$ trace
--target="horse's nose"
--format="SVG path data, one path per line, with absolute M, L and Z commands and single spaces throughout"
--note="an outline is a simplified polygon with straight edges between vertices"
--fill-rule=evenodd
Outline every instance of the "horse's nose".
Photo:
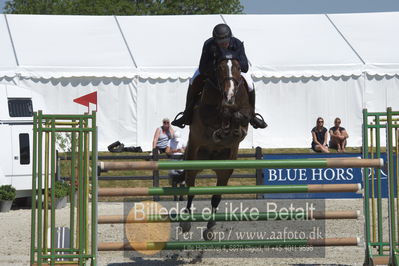
M 225 105 L 230 106 L 234 105 L 235 104 L 235 100 L 234 97 L 226 97 L 225 101 Z

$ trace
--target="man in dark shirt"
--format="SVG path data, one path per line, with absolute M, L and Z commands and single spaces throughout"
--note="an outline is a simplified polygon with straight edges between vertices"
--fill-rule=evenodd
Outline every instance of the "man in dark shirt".
M 231 28 L 225 24 L 217 24 L 213 30 L 213 37 L 205 41 L 202 51 L 199 68 L 191 79 L 187 94 L 185 111 L 178 114 L 172 124 L 181 128 L 191 124 L 193 110 L 198 96 L 202 90 L 205 80 L 208 78 L 215 80 L 217 59 L 222 57 L 225 52 L 228 51 L 233 54 L 240 64 L 241 72 L 246 73 L 249 67 L 243 43 L 238 39 L 232 36 Z M 252 83 L 248 88 L 249 101 L 251 108 L 251 114 L 250 123 L 255 128 L 265 128 L 267 125 L 260 114 L 255 113 L 255 92 Z M 176 119 L 180 114 L 184 114 L 178 119 Z

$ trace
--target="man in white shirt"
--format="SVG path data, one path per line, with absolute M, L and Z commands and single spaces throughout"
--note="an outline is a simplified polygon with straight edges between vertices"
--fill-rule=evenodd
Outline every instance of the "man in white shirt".
M 186 148 L 186 142 L 181 136 L 181 135 L 180 131 L 176 130 L 174 133 L 173 138 L 169 140 L 166 149 L 166 154 L 170 156 L 173 155 L 183 155 Z M 172 187 L 176 187 L 179 183 L 181 187 L 182 186 L 184 181 L 184 170 L 180 169 L 174 169 L 169 171 L 169 179 L 170 177 Z M 176 199 L 177 201 L 177 197 L 173 197 Z
M 169 155 L 181 155 L 184 153 L 186 146 L 186 142 L 182 139 L 180 131 L 177 131 L 177 129 L 174 133 L 173 138 L 169 140 L 166 149 L 166 153 Z

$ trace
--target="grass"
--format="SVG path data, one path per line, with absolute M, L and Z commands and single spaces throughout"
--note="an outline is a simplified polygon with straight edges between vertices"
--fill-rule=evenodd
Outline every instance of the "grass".
M 115 181 L 111 180 L 107 181 L 101 180 L 99 183 L 99 187 L 106 187 L 110 188 L 115 187 L 153 187 L 153 180 L 121 180 Z M 294 153 L 315 154 L 310 148 L 286 148 L 284 149 L 262 149 L 263 154 L 274 154 L 285 153 L 290 154 Z M 110 171 L 101 174 L 108 176 L 152 176 L 152 171 L 146 170 L 130 170 L 128 171 Z M 249 185 L 255 185 L 256 182 L 255 178 L 230 178 L 228 186 Z M 136 200 L 151 200 L 153 197 L 131 197 L 127 198 L 123 197 L 116 197 L 110 198 L 100 197 L 98 201 L 113 201 Z M 216 185 L 216 178 L 196 178 L 196 186 L 212 186 Z M 71 176 L 70 161 L 63 160 L 61 163 L 61 176 Z M 149 155 L 149 153 L 121 153 L 99 152 L 99 155 L 116 156 L 123 154 L 124 155 Z M 248 194 L 246 195 L 224 195 L 223 198 L 255 198 L 256 194 Z M 255 169 L 237 169 L 233 172 L 236 174 L 255 174 Z M 359 147 L 347 147 L 347 153 L 361 153 L 361 148 Z M 239 153 L 251 154 L 255 154 L 255 149 L 240 149 Z M 164 187 L 171 186 L 168 179 L 160 179 L 160 186 Z M 203 170 L 200 174 L 213 174 L 213 171 L 209 170 Z M 168 175 L 168 170 L 160 170 L 159 175 Z M 201 196 L 199 195 L 195 198 L 210 198 L 210 196 L 206 195 Z M 166 196 L 161 199 L 169 200 L 174 198 L 171 196 Z M 253 158 L 242 158 L 242 160 L 249 160 Z M 330 152 L 336 153 L 335 149 Z M 111 161 L 118 161 L 116 160 L 108 160 Z

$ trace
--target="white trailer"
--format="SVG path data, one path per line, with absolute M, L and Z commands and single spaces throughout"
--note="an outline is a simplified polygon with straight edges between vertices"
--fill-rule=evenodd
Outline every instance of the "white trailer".
M 39 95 L 31 90 L 22 88 L 17 86 L 0 84 L 0 140 L 1 145 L 0 154 L 0 185 L 6 185 L 10 184 L 16 188 L 17 192 L 17 198 L 31 196 L 32 176 L 32 156 L 33 112 L 39 110 L 45 110 L 43 98 Z

